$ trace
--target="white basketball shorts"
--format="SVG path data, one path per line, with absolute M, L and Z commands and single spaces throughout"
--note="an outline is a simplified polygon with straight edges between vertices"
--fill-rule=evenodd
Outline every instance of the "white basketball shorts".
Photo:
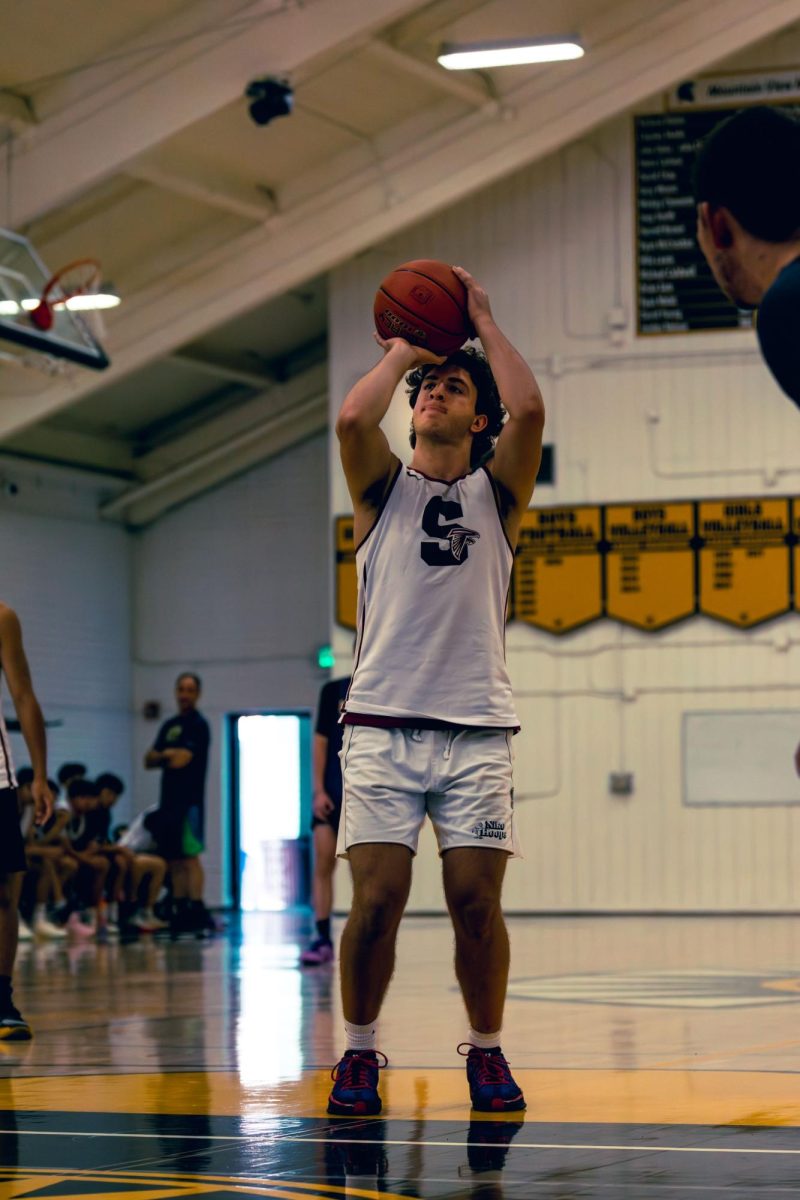
M 452 731 L 346 725 L 340 758 L 343 778 L 343 802 L 336 854 L 345 858 L 351 846 L 362 843 L 389 843 L 406 845 L 415 855 L 420 831 L 426 816 L 430 816 L 441 853 L 454 847 L 485 847 L 503 850 L 513 856 L 521 855 L 514 830 L 511 731 L 492 729 Z

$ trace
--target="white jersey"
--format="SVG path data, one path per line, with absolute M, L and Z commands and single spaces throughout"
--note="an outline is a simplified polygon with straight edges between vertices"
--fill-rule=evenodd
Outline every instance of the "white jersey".
M 469 726 L 514 728 L 518 726 L 505 659 L 505 619 L 513 553 L 502 524 L 493 481 L 485 467 L 450 483 L 428 478 L 415 469 L 400 466 L 374 526 L 355 553 L 358 572 L 358 639 L 354 672 L 345 705 L 345 713 L 391 718 L 422 718 Z
M 0 707 L 0 790 L 9 788 L 16 787 L 16 781 L 6 725 Z

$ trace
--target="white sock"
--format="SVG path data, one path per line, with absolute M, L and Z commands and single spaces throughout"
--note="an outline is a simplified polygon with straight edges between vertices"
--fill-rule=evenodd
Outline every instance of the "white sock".
M 34 925 L 41 921 L 46 920 L 46 908 L 44 904 L 37 904 L 34 908 L 31 923 Z
M 502 1030 L 491 1033 L 479 1033 L 470 1027 L 466 1041 L 482 1050 L 488 1050 L 496 1048 L 500 1046 Z
M 353 1024 L 345 1020 L 346 1050 L 370 1050 L 375 1048 L 376 1036 L 375 1022 L 365 1025 Z

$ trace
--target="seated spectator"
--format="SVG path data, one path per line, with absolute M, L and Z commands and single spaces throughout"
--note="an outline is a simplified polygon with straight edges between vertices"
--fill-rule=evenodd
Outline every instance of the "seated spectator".
M 65 793 L 72 779 L 85 777 L 87 773 L 87 767 L 83 764 L 75 762 L 66 762 L 60 767 L 57 774 L 57 781 L 60 787 L 64 789 Z
M 131 898 L 137 907 L 130 923 L 143 932 L 155 932 L 169 927 L 169 923 L 160 919 L 155 913 L 154 908 L 163 886 L 167 868 L 166 860 L 157 854 L 157 844 L 153 833 L 157 820 L 157 808 L 153 807 L 139 814 L 128 827 L 119 827 L 116 844 L 129 850 L 133 855 L 133 866 L 131 872 Z M 144 881 L 148 882 L 142 896 Z
M 100 852 L 101 848 L 93 835 L 88 818 L 90 813 L 98 807 L 98 788 L 94 782 L 80 777 L 73 777 L 68 785 L 67 793 L 72 815 L 64 827 L 63 844 L 67 854 L 75 860 L 78 866 L 75 884 L 78 897 L 88 901 L 89 926 L 101 940 L 108 936 L 106 903 L 104 897 L 104 890 L 110 867 L 109 857 Z M 81 922 L 77 912 L 72 912 L 67 925 L 68 929 L 78 935 L 85 935 L 87 927 Z
M 127 895 L 133 863 L 133 855 L 130 850 L 110 841 L 110 827 L 113 807 L 125 790 L 123 781 L 113 773 L 103 773 L 95 781 L 98 791 L 98 804 L 87 816 L 88 828 L 98 846 L 98 853 L 109 856 L 110 868 L 106 890 L 108 905 L 108 932 L 114 934 L 118 932 L 123 917 L 127 915 L 125 911 Z
M 34 801 L 31 785 L 35 774 L 29 766 L 18 771 L 17 782 L 18 797 L 21 813 L 20 823 L 25 846 L 26 862 L 35 879 L 35 900 L 30 927 L 25 923 L 20 923 L 25 941 L 25 933 L 39 938 L 58 939 L 66 936 L 64 929 L 48 919 L 48 905 L 65 906 L 63 883 L 75 871 L 75 864 L 66 856 L 63 846 L 58 843 L 46 843 L 42 840 L 44 832 L 34 824 Z

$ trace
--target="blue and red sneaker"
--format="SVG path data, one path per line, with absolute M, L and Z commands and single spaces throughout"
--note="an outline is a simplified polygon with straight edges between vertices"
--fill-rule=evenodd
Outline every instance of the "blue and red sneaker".
M 477 1047 L 470 1043 L 461 1043 L 458 1047 L 458 1053 L 467 1058 L 466 1069 L 473 1110 L 488 1112 L 517 1111 L 525 1110 L 526 1104 L 522 1091 L 511 1074 L 508 1063 L 499 1047 L 486 1050 Z
M 353 1116 L 377 1115 L 381 1110 L 381 1100 L 377 1090 L 379 1070 L 388 1065 L 388 1059 L 382 1053 L 371 1050 L 347 1050 L 342 1058 L 330 1073 L 334 1084 L 328 1100 L 327 1112 L 332 1115 Z M 379 1055 L 384 1061 L 379 1063 Z

